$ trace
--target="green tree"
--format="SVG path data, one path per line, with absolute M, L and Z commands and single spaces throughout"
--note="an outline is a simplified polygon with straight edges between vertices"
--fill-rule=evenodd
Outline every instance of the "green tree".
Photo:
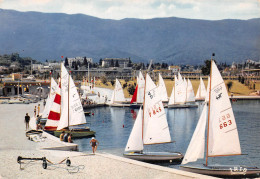
M 65 61 L 64 67 L 65 65 L 65 67 L 69 66 L 68 62 L 68 58 L 66 56 Z
M 202 66 L 201 70 L 203 75 L 210 75 L 211 64 L 211 60 L 205 60 L 204 62 L 204 66 Z M 217 64 L 215 60 L 213 61 Z
M 116 81 L 112 80 L 110 81 L 112 86 L 114 86 L 115 82 Z
M 129 87 L 127 89 L 129 94 L 132 95 L 134 94 L 136 86 L 135 88 L 135 85 L 131 85 L 133 84 L 129 85 Z
M 106 76 L 102 76 L 101 78 L 101 82 L 106 85 L 107 85 L 107 80 Z

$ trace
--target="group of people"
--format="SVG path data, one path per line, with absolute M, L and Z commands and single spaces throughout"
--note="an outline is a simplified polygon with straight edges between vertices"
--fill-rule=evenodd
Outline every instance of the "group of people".
M 62 131 L 61 135 L 60 133 L 60 140 L 66 142 L 73 143 L 72 138 L 72 134 L 70 133 L 65 133 L 65 131 Z

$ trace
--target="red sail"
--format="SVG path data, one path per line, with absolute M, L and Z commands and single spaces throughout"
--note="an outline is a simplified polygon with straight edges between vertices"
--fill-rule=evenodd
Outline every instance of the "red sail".
M 132 104 L 132 103 L 137 101 L 137 94 L 138 86 L 137 84 L 135 91 L 131 100 L 130 104 Z

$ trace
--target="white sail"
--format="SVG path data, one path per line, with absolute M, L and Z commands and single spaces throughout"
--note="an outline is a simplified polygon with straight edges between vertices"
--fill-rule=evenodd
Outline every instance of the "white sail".
M 144 95 L 144 93 L 145 81 L 141 71 L 139 73 L 138 82 L 137 97 L 137 98 L 136 102 L 139 103 L 143 103 Z
M 183 80 L 181 75 L 179 71 L 178 73 L 178 80 L 182 81 Z
M 205 99 L 206 93 L 206 89 L 203 81 L 201 77 L 200 78 L 200 82 L 196 95 L 195 99 Z
M 48 98 L 47 98 L 45 107 L 41 117 L 43 118 L 47 118 L 49 114 L 51 107 L 55 97 L 57 89 L 59 88 L 57 84 L 53 78 L 51 78 L 51 82 L 50 95 L 48 95 Z
M 227 155 L 234 155 L 241 154 L 241 150 L 240 145 L 236 124 L 232 108 L 228 95 L 225 84 L 222 78 L 220 73 L 217 68 L 216 64 L 212 60 L 212 73 L 211 77 L 210 110 L 209 129 L 209 133 L 208 156 Z
M 174 94 L 174 85 L 172 91 L 170 98 L 169 99 L 168 105 L 173 105 L 175 102 L 174 97 L 175 99 Z
M 160 92 L 161 97 L 162 101 L 168 101 L 168 99 L 166 87 L 163 79 L 160 73 L 159 74 L 159 80 L 158 89 Z
M 205 101 L 208 102 L 209 102 L 209 93 L 210 79 L 210 75 L 208 78 L 208 82 L 207 87 Z
M 126 98 L 125 100 L 123 89 L 118 79 L 116 79 L 115 89 L 114 89 L 111 99 L 111 103 L 122 102 L 126 101 Z
M 130 135 L 126 146 L 125 151 L 139 151 L 143 150 L 142 132 L 142 127 L 143 111 L 140 107 L 140 109 L 139 111 L 133 127 Z
M 51 105 L 47 120 L 44 129 L 47 130 L 56 130 L 59 123 L 60 118 L 61 106 L 61 97 L 60 93 L 61 93 L 59 85 L 57 85 L 57 86 L 54 91 L 55 91 L 55 96 Z M 59 84 L 60 84 L 60 78 L 59 80 Z
M 197 159 L 202 159 L 204 158 L 205 142 L 205 131 L 206 127 L 207 111 L 207 105 L 205 104 L 199 120 L 190 142 L 187 150 L 183 160 L 182 159 L 182 164 L 185 164 L 191 162 L 197 161 Z
M 158 89 L 148 74 L 146 76 L 146 81 L 144 109 L 144 113 L 143 134 L 143 143 L 146 144 L 152 144 L 170 142 L 171 140 L 170 134 L 165 112 L 158 90 Z
M 180 75 L 179 74 L 179 79 L 174 79 L 176 80 L 175 83 L 175 104 L 181 104 L 185 103 L 186 97 L 186 84 L 185 84 L 186 82 L 182 79 Z
M 188 78 L 187 86 L 187 90 L 185 91 L 187 91 L 186 96 L 187 94 L 186 102 L 195 102 L 195 100 L 194 91 L 190 80 Z
M 65 128 L 69 126 L 82 124 L 86 123 L 86 121 L 82 105 L 78 94 L 77 89 L 71 77 L 68 73 L 66 69 L 62 63 L 61 72 L 61 108 L 62 108 L 60 121 L 57 129 L 59 130 Z M 69 117 L 68 114 L 68 108 L 69 110 Z

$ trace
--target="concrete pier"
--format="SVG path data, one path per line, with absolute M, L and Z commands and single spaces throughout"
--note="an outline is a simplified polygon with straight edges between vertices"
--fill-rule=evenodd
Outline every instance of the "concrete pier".
M 31 117 L 33 114 L 34 104 L 15 104 L 11 105 L 7 104 L 0 104 L 0 134 L 1 138 L 0 143 L 0 178 L 150 178 L 212 178 L 212 177 L 200 175 L 166 167 L 146 163 L 104 153 L 98 153 L 94 155 L 89 153 L 75 152 L 71 151 L 49 150 L 43 150 L 43 144 L 45 148 L 51 147 L 56 144 L 49 139 L 48 143 L 34 142 L 26 138 L 25 131 L 24 117 L 27 111 Z M 39 158 L 46 157 L 48 160 L 47 165 L 47 169 L 43 169 L 42 165 L 43 161 L 27 161 L 29 160 L 22 161 L 21 165 L 17 163 L 18 156 L 30 158 Z M 68 157 L 71 161 L 71 166 L 69 167 L 64 163 Z

